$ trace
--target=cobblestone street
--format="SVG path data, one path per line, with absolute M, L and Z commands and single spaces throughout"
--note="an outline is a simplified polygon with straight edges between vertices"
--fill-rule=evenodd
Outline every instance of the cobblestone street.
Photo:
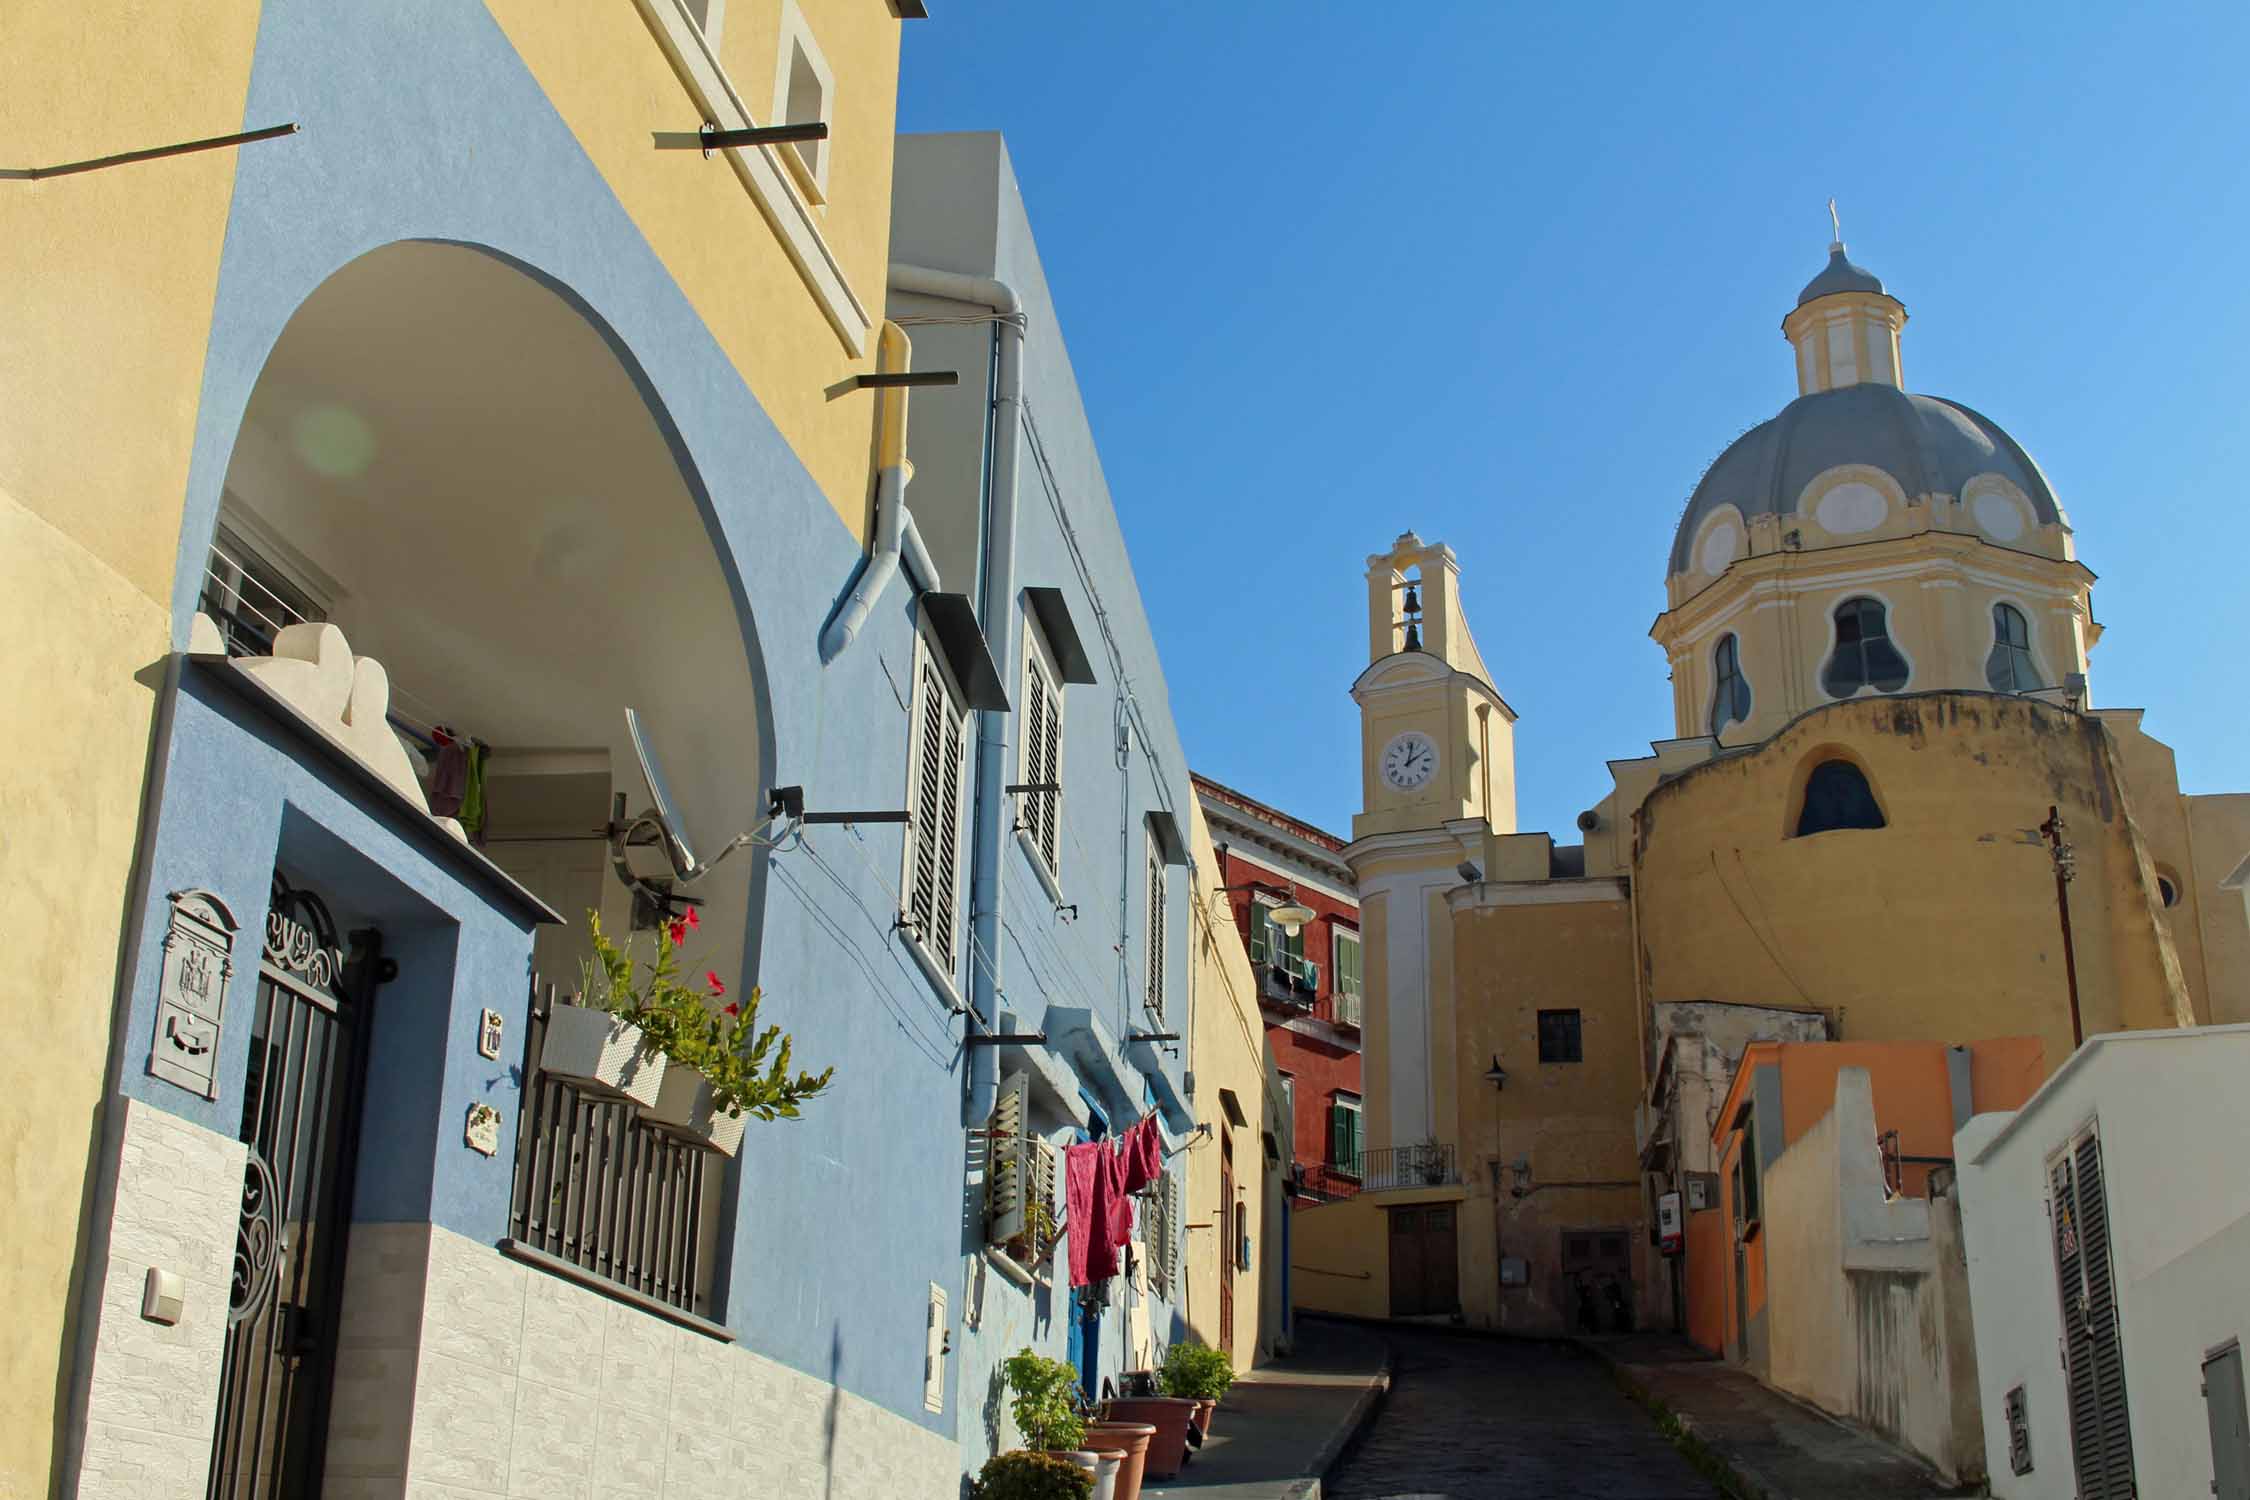
M 1323 1487 L 1327 1500 L 1386 1500 L 1392 1496 L 1448 1500 L 1531 1500 L 1535 1497 L 1572 1497 L 1576 1500 L 1708 1500 L 1719 1492 L 1700 1477 L 1594 1359 L 1566 1346 L 1461 1337 L 1401 1328 L 1386 1331 L 1394 1350 L 1393 1384 L 1387 1402 L 1356 1451 Z

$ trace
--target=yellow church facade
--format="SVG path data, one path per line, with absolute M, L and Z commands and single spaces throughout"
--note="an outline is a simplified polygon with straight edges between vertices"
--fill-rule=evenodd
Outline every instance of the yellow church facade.
M 1711 1029 L 1723 1070 L 1755 1039 L 1947 1043 L 2034 1038 L 2050 1072 L 2088 1035 L 2250 1019 L 2250 926 L 2223 881 L 2250 849 L 2250 795 L 2183 796 L 2170 749 L 2142 731 L 2139 710 L 2092 707 L 2088 656 L 2101 636 L 2068 519 L 2030 454 L 1974 409 L 1904 388 L 1904 306 L 1838 245 L 1782 323 L 1799 374 L 1799 398 L 1720 455 L 1688 501 L 1667 559 L 1664 608 L 1650 631 L 1671 666 L 1674 730 L 1646 756 L 1610 762 L 1613 791 L 1578 817 L 1577 843 L 1515 828 L 1512 714 L 1463 617 L 1455 553 L 1409 534 L 1369 561 L 1370 662 L 1352 689 L 1362 709 L 1363 807 L 1347 854 L 1360 884 L 1366 936 L 1368 1192 L 1298 1215 L 1294 1259 L 1299 1304 L 1374 1317 L 1430 1317 L 1522 1333 L 1675 1324 L 1688 1289 L 1665 1199 L 1716 1159 L 1684 1141 L 1727 1092 L 1723 1075 L 1703 1108 L 1683 1109 L 1665 1061 L 1675 1028 Z

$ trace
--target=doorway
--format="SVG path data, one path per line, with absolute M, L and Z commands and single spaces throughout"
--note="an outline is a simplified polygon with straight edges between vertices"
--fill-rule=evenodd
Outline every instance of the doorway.
M 1452 1314 L 1458 1308 L 1458 1251 L 1455 1207 L 1451 1204 L 1430 1204 L 1388 1209 L 1390 1297 L 1390 1315 L 1396 1317 Z
M 1634 1323 L 1634 1290 L 1631 1260 L 1632 1233 L 1624 1227 L 1572 1228 L 1562 1230 L 1561 1265 L 1569 1292 L 1566 1314 L 1573 1328 L 1582 1333 L 1633 1331 Z
M 240 1139 L 248 1146 L 207 1493 L 211 1500 L 272 1500 L 318 1493 L 324 1458 L 364 1083 L 370 998 L 386 966 L 377 932 L 351 933 L 353 952 L 347 961 L 328 908 L 316 893 L 293 887 L 276 871 L 260 963 Z

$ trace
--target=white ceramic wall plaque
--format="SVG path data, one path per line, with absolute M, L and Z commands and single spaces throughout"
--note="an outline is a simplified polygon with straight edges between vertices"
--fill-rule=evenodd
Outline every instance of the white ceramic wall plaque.
M 497 1155 L 500 1145 L 501 1116 L 494 1107 L 482 1102 L 470 1105 L 465 1126 L 465 1143 L 468 1148 L 489 1157 Z
M 225 904 L 210 892 L 192 889 L 169 894 L 171 914 L 163 945 L 163 956 L 149 1070 L 151 1074 L 209 1099 L 217 1097 L 216 1065 L 228 983 L 232 973 L 232 943 L 238 925 Z
M 499 1012 L 486 1007 L 481 1015 L 478 1045 L 479 1055 L 488 1060 L 497 1060 L 500 1055 L 504 1030 L 504 1019 Z

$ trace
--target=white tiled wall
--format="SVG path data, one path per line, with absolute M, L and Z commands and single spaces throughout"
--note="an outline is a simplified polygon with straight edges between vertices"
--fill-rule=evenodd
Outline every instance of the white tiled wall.
M 242 1192 L 245 1148 L 239 1143 L 129 1098 L 121 1136 L 115 1202 L 94 1341 L 77 1496 L 86 1500 L 198 1500 L 205 1491 L 225 1334 L 233 1251 Z M 179 1272 L 186 1286 L 182 1316 L 172 1327 L 143 1320 L 140 1303 L 150 1267 Z
M 581 1288 L 449 1231 L 418 1226 L 429 1242 L 402 1493 L 411 1500 L 523 1497 L 562 1500 L 752 1500 L 756 1497 L 924 1497 L 951 1500 L 959 1493 L 957 1450 L 954 1441 L 808 1376 Z M 352 1500 L 400 1496 L 400 1478 L 364 1475 L 347 1488 L 333 1448 L 327 1495 Z M 416 1274 L 401 1263 L 391 1274 L 402 1283 Z

